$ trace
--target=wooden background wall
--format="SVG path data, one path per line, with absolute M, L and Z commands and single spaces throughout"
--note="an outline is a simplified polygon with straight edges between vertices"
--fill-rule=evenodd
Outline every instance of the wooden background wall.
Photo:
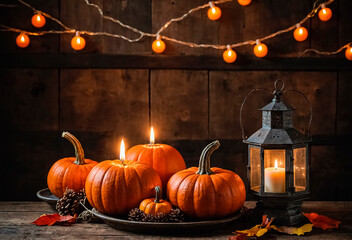
M 301 44 L 294 41 L 291 32 L 266 42 L 269 48 L 269 55 L 264 59 L 257 59 L 252 56 L 252 46 L 237 48 L 238 60 L 233 64 L 225 64 L 221 57 L 221 51 L 210 49 L 194 49 L 166 42 L 166 52 L 160 56 L 151 52 L 151 38 L 145 38 L 139 43 L 129 43 L 118 39 L 84 36 L 87 41 L 86 48 L 80 52 L 74 52 L 69 45 L 72 35 L 32 37 L 28 48 L 20 49 L 15 44 L 16 33 L 0 32 L 0 50 L 1 132 L 4 142 L 1 146 L 1 200 L 36 200 L 35 192 L 46 187 L 46 176 L 52 164 L 60 158 L 74 155 L 73 149 L 69 142 L 61 138 L 61 131 L 70 131 L 81 140 L 87 157 L 98 161 L 117 158 L 120 138 L 126 138 L 128 146 L 147 142 L 150 123 L 156 128 L 157 141 L 171 144 L 179 150 L 184 157 L 188 166 L 196 165 L 202 149 L 211 139 L 219 139 L 222 146 L 213 156 L 212 165 L 234 170 L 246 181 L 246 146 L 242 143 L 239 122 L 239 108 L 246 94 L 254 87 L 273 88 L 273 82 L 279 78 L 285 81 L 286 89 L 298 89 L 308 96 L 313 108 L 311 186 L 313 200 L 352 200 L 352 117 L 350 93 L 352 89 L 352 64 L 345 59 L 343 54 L 327 57 L 308 55 L 302 58 L 297 57 L 300 51 L 310 48 L 332 51 L 352 40 L 352 18 L 350 12 L 352 0 L 337 0 L 330 6 L 333 11 L 333 19 L 324 23 L 315 18 L 306 23 L 310 38 Z M 226 44 L 257 38 L 294 24 L 304 17 L 311 9 L 313 1 L 288 0 L 284 1 L 254 0 L 249 7 L 241 7 L 234 1 L 221 5 L 222 18 L 214 23 L 206 18 L 206 10 L 197 12 L 182 22 L 173 24 L 165 31 L 166 35 L 189 41 Z M 103 8 L 105 13 L 144 31 L 155 32 L 171 17 L 179 16 L 191 8 L 209 2 L 204 0 L 91 0 Z M 83 0 L 30 0 L 34 6 L 59 18 L 67 25 L 84 30 L 121 32 L 130 37 L 137 37 L 133 33 L 100 18 L 94 8 L 87 7 Z M 33 12 L 24 6 L 10 8 L 0 8 L 0 23 L 30 30 L 36 30 L 29 24 Z M 260 112 L 256 110 L 270 101 L 270 95 L 258 94 L 248 100 L 244 114 L 244 123 L 249 135 L 260 127 Z M 308 107 L 304 100 L 290 93 L 287 97 L 288 102 L 296 108 L 295 126 L 304 133 L 308 122 Z M 56 24 L 49 20 L 43 29 L 59 29 Z

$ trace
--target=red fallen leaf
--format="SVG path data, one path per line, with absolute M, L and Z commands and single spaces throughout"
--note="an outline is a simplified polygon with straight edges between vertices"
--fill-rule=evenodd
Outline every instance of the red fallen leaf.
M 37 225 L 38 226 L 42 226 L 46 225 L 50 226 L 56 223 L 65 224 L 70 224 L 75 222 L 76 220 L 77 215 L 73 216 L 62 216 L 56 213 L 54 214 L 45 214 L 40 216 L 39 218 L 32 222 L 32 223 Z
M 247 240 L 248 239 L 247 234 L 236 234 L 235 236 L 231 236 L 227 239 L 230 240 Z
M 341 222 L 323 215 L 320 215 L 316 213 L 303 213 L 310 221 L 313 225 L 315 227 L 320 228 L 324 230 L 335 228 L 338 228 Z

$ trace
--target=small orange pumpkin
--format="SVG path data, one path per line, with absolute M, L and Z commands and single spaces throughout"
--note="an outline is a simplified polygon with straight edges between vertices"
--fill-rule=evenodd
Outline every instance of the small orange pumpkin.
M 190 217 L 201 219 L 211 219 L 222 218 L 234 213 L 242 208 L 246 197 L 246 191 L 244 183 L 238 175 L 231 171 L 219 168 L 210 168 L 210 156 L 220 145 L 219 141 L 214 141 L 205 147 L 201 155 L 199 163 L 199 167 L 192 167 L 174 174 L 170 179 L 167 186 L 167 194 L 171 204 L 180 208 L 180 210 Z
M 161 186 L 161 181 L 157 172 L 152 168 L 144 164 L 139 163 L 135 161 L 126 160 L 122 161 L 117 159 L 118 160 L 106 160 L 101 162 L 92 169 L 87 178 L 85 188 L 87 198 L 90 204 L 96 209 L 102 213 L 113 216 L 118 215 L 122 216 L 127 214 L 131 209 L 138 207 L 141 201 L 154 195 L 154 186 Z
M 145 213 L 147 214 L 151 214 L 155 215 L 160 212 L 165 214 L 166 215 L 170 213 L 172 208 L 172 205 L 168 201 L 161 199 L 161 189 L 158 185 L 156 188 L 155 186 L 155 198 L 149 198 L 144 200 L 140 203 L 139 208 L 141 210 Z
M 85 188 L 84 187 L 87 176 L 92 168 L 98 163 L 92 160 L 84 158 L 84 152 L 82 147 L 78 139 L 68 132 L 63 132 L 62 137 L 70 141 L 73 145 L 75 149 L 75 157 L 69 157 L 61 159 L 54 163 L 49 172 L 47 178 L 47 183 L 50 190 L 56 197 L 62 198 L 66 188 L 73 189 L 76 193 Z

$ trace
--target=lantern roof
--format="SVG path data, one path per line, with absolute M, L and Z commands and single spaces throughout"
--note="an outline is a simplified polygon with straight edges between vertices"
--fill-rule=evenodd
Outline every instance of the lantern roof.
M 279 99 L 274 98 L 271 103 L 268 104 L 259 110 L 266 111 L 291 111 L 295 110 L 294 108 L 289 105 L 284 103 L 284 102 Z
M 303 135 L 300 132 L 293 128 L 285 129 L 261 128 L 253 134 L 247 139 L 242 142 L 249 144 L 262 145 L 295 145 L 295 144 L 311 142 L 311 137 Z

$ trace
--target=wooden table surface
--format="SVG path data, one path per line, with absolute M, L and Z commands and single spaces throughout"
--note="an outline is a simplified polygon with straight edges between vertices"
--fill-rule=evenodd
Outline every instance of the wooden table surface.
M 226 239 L 230 236 L 232 231 L 241 229 L 241 220 L 231 223 L 231 226 L 226 227 L 210 232 L 201 232 L 184 235 L 182 232 L 159 236 L 157 233 L 148 235 L 127 232 L 114 229 L 103 223 L 77 223 L 70 226 L 37 226 L 30 223 L 44 213 L 50 214 L 55 212 L 44 202 L 0 202 L 0 239 Z M 318 202 L 308 201 L 303 204 L 303 210 L 306 212 L 314 212 L 328 216 L 336 219 L 342 221 L 339 229 L 329 230 L 326 231 L 318 229 L 313 229 L 312 233 L 307 233 L 304 237 L 300 236 L 294 236 L 270 232 L 265 239 L 317 239 L 322 240 L 329 239 L 352 239 L 352 202 Z M 245 206 L 250 208 L 254 206 L 255 202 L 246 202 Z

